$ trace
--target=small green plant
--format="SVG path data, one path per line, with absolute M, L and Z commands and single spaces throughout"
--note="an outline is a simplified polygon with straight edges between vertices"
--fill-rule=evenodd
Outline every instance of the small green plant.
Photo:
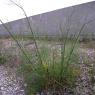
M 2 65 L 6 63 L 6 59 L 1 53 L 0 55 L 0 65 Z

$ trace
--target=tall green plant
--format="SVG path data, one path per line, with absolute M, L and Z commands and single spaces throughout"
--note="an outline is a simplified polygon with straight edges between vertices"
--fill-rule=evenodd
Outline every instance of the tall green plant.
M 58 54 L 53 52 L 52 53 L 51 48 L 49 51 L 46 47 L 39 49 L 33 32 L 32 29 L 29 18 L 28 18 L 26 13 L 22 6 L 12 1 L 11 2 L 20 8 L 23 12 L 26 18 L 26 20 L 28 24 L 30 30 L 32 34 L 34 43 L 36 48 L 35 47 L 38 60 L 37 58 L 37 63 L 35 64 L 27 64 L 25 63 L 21 64 L 21 69 L 23 73 L 26 84 L 27 82 L 28 94 L 26 95 L 31 95 L 31 93 L 36 92 L 34 93 L 41 92 L 45 91 L 45 95 L 49 90 L 52 91 L 59 90 L 61 94 L 61 90 L 66 87 L 64 86 L 70 86 L 70 88 L 73 84 L 76 76 L 78 72 L 77 72 L 76 68 L 74 68 L 72 64 L 69 64 L 75 62 L 73 59 L 75 59 L 74 53 L 75 47 L 78 41 L 80 35 L 86 25 L 95 20 L 95 19 L 93 19 L 83 24 L 78 34 L 75 38 L 75 40 L 73 40 L 72 44 L 69 45 L 69 48 L 67 48 L 68 44 L 68 36 L 70 29 L 67 28 L 67 33 L 65 41 L 63 43 L 63 37 L 61 40 L 61 56 L 55 56 Z M 28 63 L 32 63 L 31 58 L 30 59 L 28 52 L 27 54 L 21 45 L 18 41 L 14 36 L 3 22 L 1 19 L 0 21 L 4 27 L 13 39 L 16 42 L 22 53 L 26 58 L 28 62 Z M 60 77 L 60 81 L 59 79 Z M 62 33 L 62 30 L 61 31 Z M 24 58 L 23 59 L 24 61 Z

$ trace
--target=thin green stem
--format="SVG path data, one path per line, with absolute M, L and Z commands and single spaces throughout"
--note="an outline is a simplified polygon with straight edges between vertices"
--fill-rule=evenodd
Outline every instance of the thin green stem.
M 11 2 L 22 10 L 26 18 L 30 31 L 32 34 L 34 43 L 36 48 L 36 52 L 38 56 L 38 59 L 42 65 L 42 60 L 40 54 L 37 44 L 34 33 L 33 32 L 30 21 L 25 11 L 22 6 L 18 4 L 12 0 L 10 0 Z

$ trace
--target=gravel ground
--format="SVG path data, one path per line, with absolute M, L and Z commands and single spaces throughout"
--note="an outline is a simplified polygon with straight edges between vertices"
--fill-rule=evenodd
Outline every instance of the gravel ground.
M 80 52 L 81 50 L 80 54 L 80 58 L 81 60 L 79 65 L 80 67 L 81 73 L 76 83 L 77 87 L 76 85 L 75 93 L 76 91 L 75 95 L 95 95 L 95 94 L 94 91 L 95 93 L 95 89 L 94 85 L 95 85 L 92 81 L 92 77 L 94 77 L 95 75 L 95 73 L 93 74 L 90 73 L 91 70 L 94 70 L 95 58 L 95 50 L 90 48 L 86 48 L 88 49 L 81 49 Z
M 3 66 L 0 66 L 0 95 L 25 95 L 24 90 L 23 90 L 21 85 L 19 81 L 17 79 L 14 73 L 13 72 L 9 72 L 8 69 Z
M 85 66 L 85 64 L 81 64 L 80 66 L 81 70 L 81 74 L 76 83 L 77 86 L 76 87 L 75 93 L 76 91 L 75 95 L 93 95 L 92 87 L 91 78 L 88 72 L 89 72 L 89 67 Z

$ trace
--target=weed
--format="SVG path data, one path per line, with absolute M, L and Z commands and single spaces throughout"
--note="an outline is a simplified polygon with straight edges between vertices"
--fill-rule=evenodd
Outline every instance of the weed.
M 0 65 L 2 65 L 6 63 L 6 59 L 1 53 L 0 55 Z
M 42 62 L 43 64 L 36 63 L 32 64 L 26 64 L 26 62 L 25 58 L 22 58 L 23 63 L 22 63 L 20 67 L 21 67 L 20 69 L 24 77 L 25 83 L 27 83 L 27 85 L 26 89 L 27 95 L 32 95 L 29 93 L 35 93 L 45 91 L 47 93 L 49 90 L 54 91 L 54 89 L 61 91 L 59 90 L 66 87 L 72 88 L 75 84 L 75 81 L 77 77 L 78 76 L 80 71 L 78 70 L 80 69 L 73 65 L 77 62 L 77 56 L 76 52 L 72 54 L 71 61 L 70 60 L 70 65 L 67 66 L 67 65 L 66 61 L 67 63 L 68 53 L 69 53 L 71 44 L 69 44 L 69 46 L 68 44 L 65 52 L 66 54 L 65 58 L 66 57 L 64 62 L 63 69 L 60 64 L 61 56 L 59 48 L 56 48 L 52 49 L 52 47 L 46 47 L 46 45 L 42 46 L 39 50 L 40 50 L 40 54 L 42 59 Z M 60 76 L 61 67 L 63 70 L 63 76 L 62 76 L 60 80 L 60 78 L 61 74 Z M 27 55 L 29 55 L 29 52 L 27 52 Z M 32 57 L 31 58 L 32 60 Z

